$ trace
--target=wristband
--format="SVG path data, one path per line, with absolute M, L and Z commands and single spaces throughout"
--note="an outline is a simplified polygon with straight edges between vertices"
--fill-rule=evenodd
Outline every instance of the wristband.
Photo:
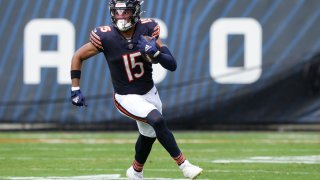
M 71 91 L 75 91 L 80 90 L 80 87 L 71 87 Z
M 79 70 L 71 70 L 71 79 L 80 79 L 81 77 L 81 71 Z
M 158 50 L 154 55 L 153 57 L 155 58 L 159 56 L 160 55 L 160 51 Z

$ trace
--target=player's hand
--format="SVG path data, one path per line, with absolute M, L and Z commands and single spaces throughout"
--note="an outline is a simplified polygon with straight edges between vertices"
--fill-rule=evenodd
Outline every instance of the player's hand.
M 76 106 L 82 107 L 83 106 L 87 107 L 87 105 L 85 101 L 85 97 L 82 94 L 80 88 L 79 90 L 71 91 L 71 96 L 72 104 Z
M 160 52 L 157 47 L 156 44 L 156 38 L 146 37 L 145 37 L 142 35 L 141 35 L 138 41 L 137 48 L 138 46 L 139 51 L 152 57 L 155 58 L 160 54 Z

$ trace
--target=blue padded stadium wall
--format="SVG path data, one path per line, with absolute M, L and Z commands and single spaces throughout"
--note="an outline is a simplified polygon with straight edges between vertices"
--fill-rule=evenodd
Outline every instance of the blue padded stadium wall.
M 295 124 L 308 123 L 320 123 L 320 103 L 317 72 L 320 48 L 320 0 L 216 0 L 145 0 L 142 8 L 146 11 L 143 16 L 157 19 L 162 22 L 162 38 L 172 51 L 178 62 L 177 72 L 160 72 L 163 76 L 157 84 L 163 103 L 164 115 L 168 122 L 181 124 L 186 128 L 192 128 L 196 124 L 246 124 L 291 123 Z M 120 114 L 114 106 L 112 97 L 113 91 L 107 65 L 102 54 L 85 62 L 82 77 L 81 88 L 87 98 L 88 108 L 76 108 L 70 104 L 70 84 L 58 81 L 59 68 L 42 65 L 39 82 L 34 81 L 38 76 L 36 72 L 32 71 L 32 67 L 48 61 L 42 53 L 62 51 L 59 44 L 62 39 L 56 34 L 44 33 L 38 41 L 29 40 L 34 31 L 28 29 L 38 30 L 32 22 L 40 24 L 57 20 L 57 25 L 65 25 L 68 29 L 62 31 L 67 38 L 72 40 L 70 48 L 64 49 L 66 54 L 74 51 L 88 41 L 90 31 L 98 26 L 111 24 L 106 0 L 0 0 L 0 39 L 0 123 L 25 123 L 88 124 L 117 122 L 126 124 L 132 122 Z M 61 56 L 55 61 L 63 61 L 69 69 L 70 56 Z M 41 46 L 41 52 L 32 50 L 36 44 Z M 225 54 L 227 58 L 219 58 Z

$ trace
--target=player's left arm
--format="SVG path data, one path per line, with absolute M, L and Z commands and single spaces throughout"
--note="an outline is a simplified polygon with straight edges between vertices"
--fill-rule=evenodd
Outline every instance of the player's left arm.
M 137 45 L 140 51 L 141 52 L 147 55 L 152 58 L 153 61 L 156 62 L 160 63 L 164 68 L 171 71 L 175 71 L 177 67 L 177 64 L 175 59 L 166 45 L 164 45 L 160 39 L 161 38 L 156 39 L 155 37 L 146 37 L 141 35 L 139 40 L 138 41 L 138 45 Z
M 177 65 L 176 61 L 174 57 L 166 45 L 162 43 L 161 39 L 159 37 L 156 42 L 156 45 L 159 51 L 159 53 L 155 58 L 155 60 L 159 62 L 163 67 L 171 71 L 175 71 L 177 69 Z
M 160 36 L 160 27 L 157 22 L 156 22 L 152 19 L 147 19 L 142 22 L 148 27 L 149 30 L 147 36 L 141 36 L 138 42 L 138 47 L 141 52 L 148 55 L 150 57 L 151 57 L 153 62 L 158 62 L 166 69 L 171 71 L 175 71 L 177 67 L 177 64 L 175 59 L 170 51 L 167 46 L 163 44 L 159 36 Z
M 162 65 L 161 66 L 170 71 L 175 71 L 177 68 L 177 63 L 175 59 L 172 55 L 170 51 L 166 45 L 164 45 L 160 39 L 161 38 L 156 39 L 155 37 L 147 37 L 147 38 L 141 35 L 137 45 L 139 49 L 142 53 L 147 54 L 148 56 L 153 58 L 153 61 L 158 62 Z M 148 40 L 146 39 L 150 39 L 150 41 Z

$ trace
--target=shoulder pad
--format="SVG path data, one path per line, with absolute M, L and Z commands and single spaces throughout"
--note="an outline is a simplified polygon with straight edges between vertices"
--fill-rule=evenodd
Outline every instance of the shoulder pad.
M 156 37 L 154 38 L 158 39 L 160 35 L 160 27 L 157 22 L 153 19 L 149 18 L 145 19 L 142 19 L 140 20 L 141 24 L 145 24 L 147 26 L 148 30 L 148 35 L 152 37 Z
M 98 27 L 92 30 L 90 34 L 90 38 L 89 38 L 91 43 L 100 51 L 103 51 L 104 50 L 103 45 L 103 41 L 102 41 L 106 35 L 107 33 L 112 31 L 112 28 L 109 26 L 100 26 L 102 27 Z

